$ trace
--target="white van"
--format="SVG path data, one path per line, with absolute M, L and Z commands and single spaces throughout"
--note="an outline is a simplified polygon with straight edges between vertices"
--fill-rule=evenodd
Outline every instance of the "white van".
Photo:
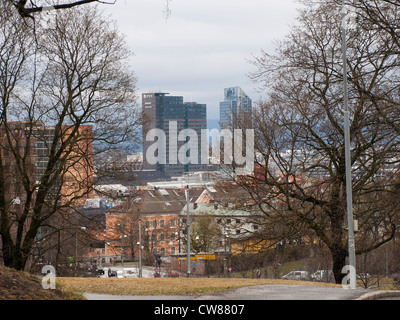
M 314 281 L 319 281 L 330 282 L 333 280 L 334 276 L 332 271 L 330 270 L 317 270 L 315 273 L 311 274 L 310 278 Z
M 282 275 L 282 279 L 291 280 L 308 280 L 309 278 L 309 276 L 308 271 L 292 271 L 287 274 L 283 276 Z

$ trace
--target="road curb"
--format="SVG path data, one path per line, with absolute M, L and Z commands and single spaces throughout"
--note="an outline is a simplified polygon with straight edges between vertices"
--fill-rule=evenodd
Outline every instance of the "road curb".
M 394 297 L 400 297 L 400 291 L 396 290 L 380 290 L 382 291 L 377 291 L 369 293 L 366 294 L 356 299 L 357 300 L 373 300 L 385 298 Z

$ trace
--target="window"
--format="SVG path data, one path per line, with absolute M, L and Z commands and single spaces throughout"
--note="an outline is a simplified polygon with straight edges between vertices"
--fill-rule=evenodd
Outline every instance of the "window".
M 170 227 L 175 227 L 175 219 L 171 219 L 170 222 Z
M 165 248 L 161 248 L 160 251 L 161 255 L 165 255 Z
M 163 220 L 164 219 L 160 220 L 160 228 L 163 228 L 164 226 L 165 221 Z
M 176 253 L 176 248 L 175 247 L 171 247 L 171 255 L 177 254 Z
M 161 234 L 160 237 L 160 241 L 163 242 L 165 241 L 165 234 Z
M 170 241 L 172 241 L 172 242 L 176 240 L 175 233 L 171 233 L 170 236 Z
M 153 220 L 153 227 L 154 229 L 157 228 L 157 220 Z
M 150 227 L 150 221 L 147 220 L 145 223 L 145 226 L 148 230 Z

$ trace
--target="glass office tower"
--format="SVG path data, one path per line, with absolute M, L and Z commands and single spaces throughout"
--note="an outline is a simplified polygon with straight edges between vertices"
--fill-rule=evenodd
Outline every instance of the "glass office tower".
M 245 116 L 246 113 L 250 113 L 252 110 L 252 101 L 243 90 L 239 87 L 224 88 L 224 101 L 220 103 L 220 122 L 221 128 L 238 128 L 235 118 Z
M 174 138 L 184 129 L 192 129 L 196 131 L 198 137 L 201 136 L 201 130 L 207 128 L 207 109 L 206 104 L 199 104 L 195 102 L 190 102 L 184 103 L 182 96 L 168 96 L 168 93 L 146 93 L 142 95 L 142 107 L 144 119 L 146 124 L 143 131 L 143 141 L 144 169 L 152 169 L 163 172 L 167 176 L 176 176 L 189 171 L 199 171 L 203 170 L 200 159 L 200 138 L 199 139 L 198 158 L 197 163 L 182 164 L 176 157 L 179 150 L 186 142 L 179 141 L 170 145 L 170 137 Z M 164 150 L 165 154 L 161 155 L 166 159 L 166 164 L 149 164 L 146 158 L 146 153 L 149 147 L 154 144 L 154 141 L 146 141 L 147 132 L 152 129 L 160 129 L 166 134 L 166 146 Z M 171 123 L 176 125 L 171 126 Z

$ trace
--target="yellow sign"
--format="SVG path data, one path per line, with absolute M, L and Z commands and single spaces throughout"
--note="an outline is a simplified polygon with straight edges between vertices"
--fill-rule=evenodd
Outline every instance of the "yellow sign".
M 196 254 L 195 257 L 190 257 L 190 260 L 215 260 L 215 254 Z M 178 257 L 178 260 L 187 260 L 187 257 L 181 258 L 182 257 Z
M 196 255 L 197 260 L 198 259 L 209 260 L 215 260 L 215 254 L 199 254 L 201 255 Z
M 182 257 L 178 257 L 178 260 L 187 260 L 187 257 L 181 258 Z M 195 257 L 190 257 L 190 260 L 197 260 L 197 258 Z

